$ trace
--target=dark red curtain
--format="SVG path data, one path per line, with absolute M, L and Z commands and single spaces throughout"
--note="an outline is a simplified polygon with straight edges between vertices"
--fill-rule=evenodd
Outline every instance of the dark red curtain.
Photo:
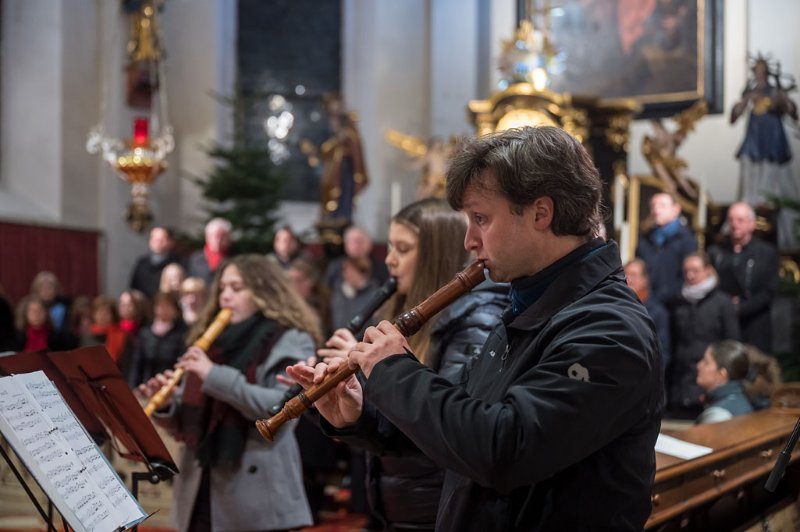
M 14 305 L 28 293 L 34 276 L 39 272 L 45 270 L 53 272 L 59 280 L 65 295 L 73 297 L 80 295 L 94 296 L 98 294 L 99 286 L 98 272 L 99 266 L 98 260 L 99 254 L 98 248 L 100 235 L 98 232 L 56 228 L 0 222 L 0 283 Z

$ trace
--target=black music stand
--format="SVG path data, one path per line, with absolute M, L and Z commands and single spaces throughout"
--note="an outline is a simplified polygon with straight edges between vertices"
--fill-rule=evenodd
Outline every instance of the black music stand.
M 147 467 L 147 472 L 133 472 L 131 493 L 138 501 L 138 482 L 145 479 L 154 484 L 178 474 L 178 469 L 153 425 L 144 413 L 143 409 L 103 346 L 92 346 L 64 352 L 31 352 L 0 356 L 0 375 L 22 374 L 42 370 L 54 384 L 85 429 L 99 443 L 110 438 L 114 450 L 122 457 L 143 463 Z M 4 457 L 44 519 L 51 528 L 52 524 L 5 452 Z

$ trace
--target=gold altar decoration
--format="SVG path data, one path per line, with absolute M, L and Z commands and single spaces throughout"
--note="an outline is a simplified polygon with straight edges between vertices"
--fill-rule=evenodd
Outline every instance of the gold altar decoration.
M 568 93 L 558 93 L 545 89 L 538 90 L 532 83 L 514 83 L 504 90 L 493 94 L 489 99 L 469 101 L 468 112 L 478 135 L 482 135 L 515 127 L 543 125 L 550 125 L 561 127 L 583 143 L 587 144 L 592 133 L 590 129 L 600 132 L 604 135 L 606 144 L 616 151 L 622 151 L 628 144 L 628 127 L 633 116 L 641 110 L 640 106 L 632 100 L 618 100 L 610 102 L 591 97 L 576 96 Z

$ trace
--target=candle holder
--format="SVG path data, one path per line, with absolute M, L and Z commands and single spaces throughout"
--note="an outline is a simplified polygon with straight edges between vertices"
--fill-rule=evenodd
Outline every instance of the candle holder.
M 138 117 L 134 122 L 134 135 L 132 140 L 127 142 L 105 136 L 101 126 L 98 126 L 91 131 L 87 143 L 87 151 L 92 154 L 102 154 L 102 158 L 113 167 L 118 175 L 131 186 L 132 200 L 125 213 L 126 222 L 135 232 L 143 232 L 148 228 L 153 218 L 148 202 L 149 196 L 149 187 L 167 167 L 166 155 L 174 149 L 174 139 L 171 126 L 166 126 L 158 137 L 151 141 L 148 132 L 148 119 Z

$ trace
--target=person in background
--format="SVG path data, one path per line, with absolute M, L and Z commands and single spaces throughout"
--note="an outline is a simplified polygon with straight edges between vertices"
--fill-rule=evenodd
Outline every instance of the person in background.
M 685 282 L 682 289 L 680 298 L 675 301 L 672 309 L 672 333 L 673 357 L 668 371 L 670 415 L 677 417 L 695 418 L 701 407 L 700 396 L 701 392 L 696 383 L 696 368 L 708 345 L 719 340 L 738 340 L 740 336 L 738 323 L 730 297 L 719 289 L 717 276 L 706 255 L 701 253 L 692 253 L 684 259 Z
M 217 217 L 212 219 L 206 224 L 204 232 L 205 241 L 204 249 L 193 252 L 188 261 L 187 273 L 188 277 L 200 277 L 204 282 L 209 283 L 223 260 L 229 256 L 231 243 L 232 224 L 226 219 Z
M 298 236 L 292 230 L 290 226 L 286 225 L 279 228 L 275 233 L 273 240 L 273 252 L 267 255 L 270 259 L 275 260 L 284 270 L 288 269 L 293 261 L 303 255 L 303 244 Z
M 749 366 L 746 346 L 735 340 L 723 340 L 712 343 L 705 351 L 703 356 L 697 364 L 696 384 L 705 391 L 704 401 L 705 408 L 696 421 L 697 424 L 715 423 L 728 420 L 734 417 L 752 412 L 753 408 L 744 390 L 743 381 L 748 375 Z
M 167 265 L 162 272 L 159 285 L 159 292 L 170 292 L 176 294 L 176 295 L 180 293 L 181 285 L 186 276 L 186 272 L 181 264 L 174 262 Z
M 88 296 L 80 295 L 73 302 L 70 309 L 70 315 L 71 323 L 70 330 L 77 339 L 80 347 L 96 344 L 91 331 L 91 327 L 93 319 L 92 314 L 92 300 Z
M 334 292 L 342 281 L 342 264 L 347 257 L 354 258 L 359 258 L 363 257 L 369 259 L 371 263 L 371 277 L 375 280 L 377 285 L 382 285 L 389 277 L 387 267 L 383 261 L 374 257 L 372 254 L 373 244 L 372 240 L 365 230 L 357 226 L 351 226 L 345 231 L 343 239 L 344 245 L 344 256 L 335 259 L 329 263 L 325 273 L 325 280 Z
M 97 296 L 92 302 L 92 323 L 90 328 L 94 344 L 100 344 L 104 345 L 109 355 L 125 376 L 127 369 L 127 364 L 129 360 L 129 343 L 127 333 L 120 327 L 116 302 L 111 298 L 104 296 Z
M 161 226 L 155 226 L 150 230 L 148 242 L 148 252 L 137 259 L 136 263 L 132 272 L 129 287 L 141 292 L 150 298 L 158 291 L 162 271 L 167 264 L 177 261 L 177 257 L 174 253 L 175 241 L 173 232 L 168 228 Z
M 752 206 L 746 203 L 738 202 L 730 206 L 727 213 L 729 236 L 722 244 L 710 246 L 707 253 L 711 262 L 718 273 L 720 289 L 729 294 L 738 318 L 743 342 L 753 345 L 767 353 L 772 352 L 772 337 L 771 306 L 779 283 L 779 263 L 778 252 L 774 245 L 753 237 L 756 226 L 756 216 Z
M 61 285 L 54 273 L 47 271 L 41 271 L 34 278 L 31 285 L 30 293 L 37 296 L 46 306 L 50 315 L 53 330 L 59 333 L 63 332 L 67 329 L 69 322 L 68 310 L 71 304 L 69 298 L 63 295 Z
M 206 284 L 201 278 L 195 277 L 188 277 L 181 283 L 180 302 L 183 320 L 188 326 L 194 325 L 199 317 L 199 314 L 206 302 Z
M 347 256 L 342 264 L 342 282 L 336 286 L 331 296 L 330 305 L 330 317 L 332 330 L 346 328 L 353 316 L 357 314 L 371 298 L 374 293 L 380 288 L 375 279 L 371 277 L 371 261 L 365 257 L 353 258 Z M 367 322 L 367 325 L 372 325 L 378 322 Z
M 673 299 L 679 296 L 683 280 L 683 261 L 686 256 L 698 250 L 695 234 L 681 221 L 681 205 L 674 196 L 666 193 L 655 193 L 650 202 L 650 218 L 654 226 L 639 238 L 636 250 L 636 257 L 641 258 L 646 263 L 649 274 L 649 296 L 668 306 Z
M 625 264 L 624 269 L 628 286 L 633 289 L 639 299 L 645 306 L 655 325 L 661 348 L 663 370 L 670 364 L 672 346 L 669 313 L 666 307 L 656 299 L 651 296 L 649 290 L 649 279 L 645 262 L 640 259 L 634 259 Z
M 226 261 L 218 270 L 210 290 L 211 296 L 188 338 L 190 344 L 208 327 L 221 308 L 232 309 L 231 321 L 206 352 L 196 346 L 188 347 L 176 366 L 186 371 L 181 390 L 172 396 L 163 409 L 154 413 L 153 419 L 186 443 L 173 489 L 175 513 L 178 531 L 237 530 L 289 530 L 309 526 L 312 521 L 302 482 L 300 458 L 293 430 L 282 431 L 273 442 L 266 443 L 255 428 L 254 420 L 269 417 L 269 409 L 283 397 L 287 387 L 276 380 L 284 365 L 313 356 L 316 343 L 321 342 L 321 333 L 311 309 L 290 286 L 278 265 L 260 255 L 241 255 Z M 148 399 L 165 384 L 173 372 L 167 370 L 138 387 L 141 394 Z
M 330 330 L 330 313 L 329 309 L 330 289 L 323 283 L 319 269 L 313 261 L 304 257 L 300 257 L 292 261 L 286 272 L 289 282 L 292 286 L 311 307 L 319 318 L 323 334 L 327 334 Z
M 52 325 L 51 318 L 43 301 L 35 295 L 28 295 L 20 301 L 17 310 L 16 324 L 17 332 L 16 350 L 27 352 L 43 350 L 52 351 L 60 351 L 74 349 L 77 345 L 77 341 L 68 331 L 58 332 Z
M 130 386 L 135 387 L 156 375 L 172 368 L 184 351 L 187 328 L 182 319 L 180 306 L 176 295 L 170 292 L 159 292 L 154 296 L 153 305 L 154 320 L 147 326 L 142 329 L 133 352 L 127 377 Z
M 753 345 L 745 344 L 749 366 L 748 374 L 743 383 L 745 391 L 751 404 L 756 411 L 770 407 L 773 391 L 783 382 L 780 365 L 774 357 L 764 353 Z
M 138 336 L 140 328 L 150 320 L 150 303 L 147 297 L 141 291 L 132 289 L 121 293 L 118 299 L 117 311 L 119 318 L 119 327 L 130 336 L 134 338 Z

